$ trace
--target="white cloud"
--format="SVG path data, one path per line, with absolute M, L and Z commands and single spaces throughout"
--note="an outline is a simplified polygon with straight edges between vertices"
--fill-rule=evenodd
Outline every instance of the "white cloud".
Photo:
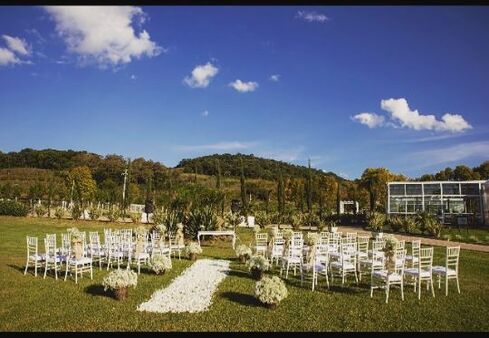
M 8 35 L 2 35 L 3 39 L 5 40 L 7 45 L 10 50 L 21 55 L 25 56 L 30 55 L 30 49 L 26 41 L 17 37 L 12 37 Z
M 132 81 L 133 80 L 137 79 L 136 75 L 132 74 L 130 77 Z
M 248 149 L 253 146 L 257 144 L 256 142 L 246 142 L 232 141 L 230 142 L 219 142 L 214 144 L 194 145 L 180 145 L 175 147 L 176 150 L 187 151 L 224 151 L 239 150 Z
M 489 141 L 477 141 L 473 142 L 463 143 L 447 147 L 431 149 L 412 153 L 407 156 L 406 159 L 411 165 L 414 163 L 420 168 L 428 167 L 448 163 L 455 162 L 471 158 L 479 158 L 482 160 L 486 160 L 489 153 Z
M 208 110 L 204 110 L 202 113 L 203 118 L 204 117 L 207 117 L 209 114 Z
M 0 66 L 5 66 L 11 64 L 16 64 L 21 63 L 21 60 L 20 59 L 16 57 L 14 53 L 8 49 L 0 47 Z
M 309 22 L 317 22 L 324 23 L 330 19 L 324 14 L 311 11 L 298 11 L 295 18 L 299 18 Z
M 204 65 L 197 65 L 192 71 L 192 75 L 184 78 L 184 83 L 193 88 L 204 88 L 208 86 L 212 78 L 218 74 L 219 69 L 209 62 Z
M 79 55 L 81 61 L 90 62 L 94 61 L 101 66 L 125 64 L 131 62 L 133 58 L 139 58 L 144 55 L 151 57 L 158 55 L 164 50 L 150 39 L 149 33 L 145 30 L 136 34 L 133 25 L 133 20 L 137 19 L 139 25 L 144 22 L 145 14 L 140 7 L 126 6 L 47 6 L 43 8 L 52 16 L 56 24 L 56 30 L 66 43 L 69 52 Z
M 353 120 L 365 125 L 366 125 L 370 128 L 374 128 L 379 127 L 383 125 L 385 120 L 383 116 L 373 113 L 363 112 L 365 113 L 360 113 L 352 117 Z
M 395 99 L 391 98 L 391 99 L 381 101 L 381 108 L 387 111 L 391 114 L 391 118 L 396 122 L 400 123 L 401 127 L 405 127 L 417 130 L 433 130 L 440 131 L 459 132 L 473 128 L 464 119 L 461 115 L 447 113 L 443 115 L 441 121 L 436 119 L 435 115 L 422 115 L 416 110 L 411 110 L 405 98 Z
M 278 74 L 274 74 L 269 77 L 269 78 L 271 81 L 278 82 L 280 77 L 280 75 Z
M 239 92 L 243 93 L 246 92 L 250 92 L 255 91 L 258 87 L 259 86 L 257 82 L 251 82 L 253 81 L 246 82 L 242 82 L 242 81 L 238 79 L 233 82 L 229 83 L 229 85 Z

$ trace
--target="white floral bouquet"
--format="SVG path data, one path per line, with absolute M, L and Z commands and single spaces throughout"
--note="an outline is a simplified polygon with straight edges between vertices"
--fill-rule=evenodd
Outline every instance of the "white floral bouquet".
M 255 288 L 255 295 L 262 303 L 269 304 L 277 304 L 288 296 L 288 291 L 286 287 L 284 282 L 277 276 L 268 277 L 266 276 L 256 283 Z
M 254 233 L 260 232 L 261 228 L 259 224 L 256 224 L 253 228 L 253 232 L 256 232 Z
M 104 291 L 107 291 L 107 289 L 115 290 L 131 286 L 136 287 L 137 283 L 137 274 L 131 270 L 123 269 L 118 269 L 109 273 L 103 280 L 102 284 L 104 287 Z
M 160 235 L 160 236 L 164 235 L 167 229 L 167 227 L 163 224 L 157 224 L 159 225 L 155 225 L 157 226 L 155 227 L 157 231 Z
M 157 274 L 158 274 L 167 270 L 169 270 L 172 268 L 172 264 L 171 260 L 168 256 L 164 255 L 156 255 L 154 256 L 153 256 L 149 263 L 149 267 Z
M 385 237 L 385 242 L 383 250 L 386 260 L 387 268 L 389 272 L 393 272 L 395 267 L 395 260 L 396 248 L 398 244 L 398 240 L 392 235 L 390 235 Z
M 273 238 L 277 237 L 279 231 L 278 226 L 273 226 L 275 227 L 270 228 L 268 234 L 269 232 L 269 236 Z
M 71 243 L 73 244 L 82 243 L 82 234 L 79 230 L 78 228 L 75 227 L 67 229 L 67 231 L 70 235 Z
M 305 239 L 305 243 L 310 246 L 316 245 L 319 239 L 319 234 L 314 232 L 308 232 L 306 235 Z
M 252 250 L 246 245 L 242 244 L 237 246 L 235 252 L 237 257 L 244 256 L 246 256 L 251 257 L 252 253 Z
M 147 228 L 142 225 L 138 226 L 135 230 L 135 233 L 137 237 L 140 237 L 145 236 L 146 232 L 147 234 Z
M 177 223 L 176 227 L 177 227 L 178 230 L 183 230 L 184 226 L 183 223 Z M 166 227 L 165 230 L 166 232 Z
M 254 270 L 266 271 L 270 269 L 270 264 L 268 260 L 264 257 L 260 255 L 254 255 L 248 260 L 247 265 L 249 269 L 249 270 L 256 269 Z
M 199 244 L 195 242 L 190 242 L 185 248 L 185 250 L 186 254 L 190 255 L 191 254 L 201 254 L 202 252 L 202 250 Z
M 293 234 L 294 233 L 292 229 L 284 229 L 283 231 L 283 235 L 284 239 L 288 240 L 292 238 Z

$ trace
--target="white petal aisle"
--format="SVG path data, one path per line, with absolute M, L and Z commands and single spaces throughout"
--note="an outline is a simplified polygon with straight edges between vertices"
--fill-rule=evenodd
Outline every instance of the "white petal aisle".
M 211 303 L 212 296 L 220 282 L 226 277 L 229 270 L 229 260 L 199 259 L 191 266 L 184 271 L 179 277 L 175 278 L 169 286 L 154 293 L 149 301 L 142 303 L 138 308 L 139 311 L 159 312 L 159 313 L 170 312 L 194 312 L 207 311 Z

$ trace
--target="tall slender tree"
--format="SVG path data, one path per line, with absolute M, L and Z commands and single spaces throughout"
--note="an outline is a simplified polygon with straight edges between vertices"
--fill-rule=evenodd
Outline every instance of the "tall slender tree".
M 221 200 L 221 215 L 225 214 L 224 213 L 225 205 L 225 196 L 221 188 L 221 169 L 219 160 L 217 157 L 216 162 L 216 189 L 219 191 Z
M 281 168 L 279 168 L 279 176 L 277 189 L 278 211 L 281 217 L 283 215 L 284 211 L 284 195 L 285 191 L 284 186 L 284 182 Z
M 341 214 L 340 213 L 340 192 L 341 184 L 339 180 L 338 179 L 337 184 L 336 203 L 337 215 Z
M 312 179 L 311 162 L 309 158 L 308 161 L 308 172 L 306 189 L 307 197 L 307 205 L 308 213 L 311 213 L 312 211 Z
M 240 158 L 241 174 L 240 180 L 241 190 L 241 200 L 243 213 L 247 216 L 248 210 L 248 203 L 246 193 L 245 180 L 243 163 L 242 158 Z

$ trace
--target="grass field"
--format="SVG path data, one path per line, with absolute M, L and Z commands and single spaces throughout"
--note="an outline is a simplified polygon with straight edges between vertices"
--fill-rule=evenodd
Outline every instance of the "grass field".
M 23 275 L 25 260 L 25 235 L 37 235 L 40 239 L 47 233 L 62 233 L 69 227 L 76 226 L 82 230 L 98 230 L 101 234 L 104 227 L 127 227 L 123 225 L 84 221 L 60 221 L 47 219 L 0 217 L 0 331 L 7 331 L 489 331 L 489 254 L 462 250 L 460 261 L 460 280 L 461 294 L 457 294 L 455 284 L 451 284 L 448 297 L 436 288 L 436 299 L 423 289 L 421 301 L 408 285 L 405 289 L 405 301 L 401 302 L 399 289 L 391 290 L 389 303 L 385 305 L 385 294 L 380 291 L 374 292 L 374 299 L 369 298 L 369 284 L 361 283 L 357 287 L 353 280 L 342 288 L 337 279 L 329 291 L 323 282 L 316 291 L 312 292 L 308 283 L 300 287 L 300 276 L 290 276 L 286 282 L 290 295 L 273 311 L 260 305 L 253 296 L 255 281 L 251 279 L 245 267 L 236 260 L 229 239 L 202 242 L 204 251 L 200 257 L 232 259 L 230 274 L 219 286 L 209 311 L 195 314 L 162 314 L 138 312 L 135 307 L 149 299 L 153 292 L 167 285 L 193 262 L 186 259 L 173 259 L 173 269 L 160 277 L 144 269 L 140 272 L 137 289 L 130 289 L 128 299 L 120 302 L 105 294 L 101 282 L 107 271 L 94 268 L 94 279 L 84 278 L 76 285 L 72 278 L 65 281 L 49 276 L 45 279 L 30 273 Z M 250 244 L 252 232 L 248 229 L 238 229 L 238 243 Z M 445 248 L 435 247 L 435 264 L 443 264 Z

